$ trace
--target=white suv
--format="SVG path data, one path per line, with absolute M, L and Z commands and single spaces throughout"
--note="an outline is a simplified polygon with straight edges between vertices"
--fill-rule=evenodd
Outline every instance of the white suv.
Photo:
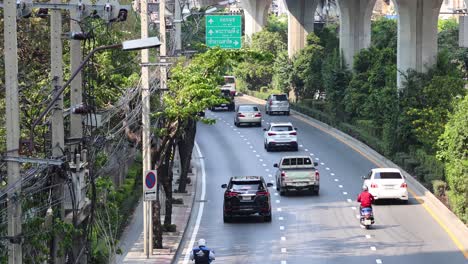
M 392 168 L 374 168 L 367 176 L 361 177 L 364 179 L 364 183 L 368 188 L 369 192 L 373 195 L 376 200 L 381 199 L 398 199 L 407 202 L 408 200 L 408 195 L 407 184 L 405 178 L 398 169 Z
M 298 152 L 297 129 L 289 122 L 287 123 L 270 123 L 269 127 L 264 129 L 264 147 L 268 152 L 274 148 L 290 148 Z

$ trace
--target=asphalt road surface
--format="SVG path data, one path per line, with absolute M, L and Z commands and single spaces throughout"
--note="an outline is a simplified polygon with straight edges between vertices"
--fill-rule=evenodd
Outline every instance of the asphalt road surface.
M 267 153 L 263 145 L 263 129 L 258 127 L 246 127 L 236 128 L 233 123 L 234 112 L 207 112 L 207 117 L 216 118 L 217 122 L 213 125 L 199 124 L 197 134 L 197 142 L 202 155 L 204 176 L 198 180 L 197 199 L 190 224 L 182 245 L 184 249 L 190 248 L 200 238 L 206 239 L 207 243 L 216 253 L 216 263 L 246 264 L 251 263 L 303 264 L 310 263 L 386 263 L 456 264 L 468 262 L 446 233 L 415 199 L 410 198 L 409 203 L 387 202 L 374 206 L 376 223 L 371 230 L 362 229 L 357 218 L 359 205 L 355 201 L 362 185 L 361 176 L 366 175 L 374 165 L 364 157 L 333 137 L 291 116 L 269 116 L 263 113 L 263 128 L 270 122 L 292 122 L 298 130 L 299 152 L 280 151 Z M 274 165 L 282 156 L 300 154 L 309 155 L 317 161 L 321 177 L 320 196 L 302 195 L 279 196 L 274 187 L 270 189 L 272 201 L 272 223 L 263 223 L 261 218 L 251 217 L 238 218 L 235 223 L 223 223 L 222 210 L 224 189 L 219 186 L 228 182 L 229 177 L 240 175 L 261 175 L 268 181 L 274 182 Z M 178 263 L 189 263 L 186 249 L 178 257 Z M 237 97 L 238 103 L 246 103 L 245 99 Z

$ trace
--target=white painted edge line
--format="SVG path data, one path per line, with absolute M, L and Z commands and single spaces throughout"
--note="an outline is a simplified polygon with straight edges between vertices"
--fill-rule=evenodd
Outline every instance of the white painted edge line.
M 282 236 L 284 237 L 281 237 L 282 242 L 283 241 L 286 241 L 286 237 Z
M 383 263 L 381 259 L 376 259 L 376 263 L 378 264 L 382 264 Z
M 189 262 L 189 258 L 190 256 L 188 252 L 194 247 L 196 237 L 199 230 L 202 218 L 204 207 L 204 203 L 199 203 L 199 208 L 197 217 L 194 229 L 189 243 L 186 252 L 183 263 L 188 264 Z M 206 192 L 206 175 L 204 159 L 200 159 L 201 168 L 202 176 L 202 190 L 200 200 L 205 200 Z M 200 149 L 197 143 L 195 141 L 195 147 L 198 153 L 199 157 L 203 157 Z
M 284 230 L 284 226 L 280 226 L 280 228 L 279 226 L 280 230 Z
M 282 221 L 283 219 L 284 221 L 284 217 L 278 217 L 278 220 Z

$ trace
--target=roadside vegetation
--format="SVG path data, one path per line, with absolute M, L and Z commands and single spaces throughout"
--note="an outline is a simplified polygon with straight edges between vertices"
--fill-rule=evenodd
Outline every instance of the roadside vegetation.
M 391 159 L 413 175 L 461 218 L 464 222 L 468 223 L 467 211 L 468 205 L 468 161 L 466 137 L 466 123 L 462 130 L 463 120 L 468 119 L 468 112 L 461 99 L 466 97 L 465 80 L 468 68 L 468 56 L 467 49 L 458 47 L 458 23 L 454 20 L 444 20 L 439 22 L 439 54 L 437 63 L 424 73 L 409 71 L 404 73 L 403 87 L 397 89 L 396 79 L 397 21 L 383 18 L 373 21 L 371 46 L 355 56 L 354 64 L 345 68 L 345 63 L 339 52 L 338 26 L 333 24 L 316 28 L 314 33 L 308 35 L 306 48 L 302 50 L 290 60 L 287 55 L 287 42 L 279 36 L 285 35 L 285 20 L 270 18 L 268 26 L 261 32 L 253 36 L 251 44 L 247 48 L 261 52 L 272 59 L 262 62 L 254 61 L 247 65 L 237 64 L 233 70 L 243 91 L 263 99 L 273 92 L 284 92 L 294 96 L 296 100 L 293 108 L 341 130 L 364 142 L 382 154 Z

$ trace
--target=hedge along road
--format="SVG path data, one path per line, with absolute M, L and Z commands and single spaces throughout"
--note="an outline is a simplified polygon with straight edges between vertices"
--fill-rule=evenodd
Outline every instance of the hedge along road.
M 362 185 L 361 176 L 377 165 L 363 155 L 329 134 L 312 126 L 305 120 L 283 116 L 264 116 L 264 127 L 271 122 L 291 121 L 297 127 L 300 147 L 299 153 L 291 152 L 266 152 L 263 148 L 263 130 L 253 127 L 239 128 L 233 127 L 233 112 L 207 112 L 207 116 L 217 118 L 217 123 L 212 126 L 200 124 L 197 137 L 197 141 L 204 156 L 206 171 L 206 196 L 203 202 L 204 208 L 199 227 L 192 222 L 182 246 L 187 250 L 189 239 L 193 234 L 194 240 L 205 238 L 209 246 L 216 250 L 218 263 L 467 263 L 465 258 L 437 222 L 427 214 L 422 205 L 412 198 L 408 205 L 390 202 L 375 206 L 376 224 L 373 230 L 362 230 L 356 218 L 358 205 L 354 201 Z M 320 164 L 318 168 L 321 173 L 321 196 L 305 196 L 299 195 L 279 196 L 274 188 L 270 189 L 272 199 L 273 215 L 273 223 L 264 223 L 254 218 L 239 219 L 238 223 L 224 224 L 222 220 L 223 189 L 219 185 L 227 182 L 229 177 L 235 175 L 263 175 L 268 182 L 274 179 L 273 163 L 278 162 L 281 155 L 300 154 L 309 155 Z M 238 102 L 252 102 L 237 97 Z M 187 251 L 180 258 L 182 263 Z M 198 216 L 195 209 L 194 216 Z

